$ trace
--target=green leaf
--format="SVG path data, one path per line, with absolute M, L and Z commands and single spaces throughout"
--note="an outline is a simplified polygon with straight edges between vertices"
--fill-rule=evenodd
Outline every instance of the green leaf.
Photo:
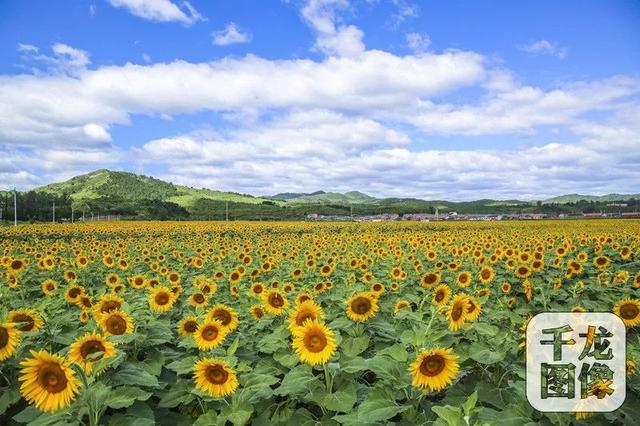
M 263 337 L 258 343 L 257 347 L 260 352 L 270 354 L 275 352 L 283 347 L 283 342 L 288 341 L 288 331 L 285 326 L 281 326 L 276 328 L 274 332 Z
M 350 374 L 359 372 L 367 369 L 367 364 L 365 359 L 357 356 L 358 357 L 345 361 L 341 365 L 340 371 Z
M 288 350 L 280 350 L 273 354 L 273 359 L 282 365 L 288 368 L 292 368 L 296 366 L 299 361 L 297 356 L 293 354 Z
M 232 344 L 227 348 L 227 356 L 233 356 L 236 352 L 239 346 L 240 339 L 239 338 L 239 334 L 234 340 Z
M 461 426 L 466 425 L 461 410 L 451 406 L 447 405 L 445 406 L 435 406 L 431 407 L 432 411 L 449 426 Z
M 344 339 L 340 345 L 340 349 L 346 356 L 350 357 L 354 357 L 358 355 L 367 349 L 370 340 L 369 336 L 361 336 L 357 337 L 348 337 Z
M 14 388 L 1 388 L 0 405 L 0 415 L 4 413 L 7 409 L 9 407 L 15 403 L 20 400 L 21 396 L 19 390 Z
M 166 365 L 166 368 L 175 372 L 179 375 L 189 374 L 193 372 L 194 365 L 198 358 L 194 356 L 187 356 Z
M 137 387 L 122 386 L 112 390 L 109 394 L 106 401 L 106 405 L 112 408 L 117 409 L 129 407 L 137 400 L 147 400 L 152 394 L 151 392 L 147 392 Z
M 500 329 L 497 326 L 486 323 L 479 322 L 481 323 L 476 323 L 473 328 L 475 329 L 477 333 L 481 335 L 481 336 L 494 337 L 497 335 Z
M 164 362 L 165 358 L 162 352 L 156 350 L 152 350 L 141 364 L 141 367 L 150 374 L 154 376 L 159 376 L 161 372 Z
M 193 384 L 191 381 L 178 379 L 178 382 L 171 386 L 168 391 L 163 394 L 158 404 L 159 407 L 168 408 L 172 408 L 182 404 L 187 404 L 193 401 L 196 397 L 191 392 L 193 389 Z
M 246 403 L 242 403 L 240 404 L 233 404 L 230 406 L 225 406 L 222 411 L 221 415 L 222 414 L 235 426 L 241 426 L 246 424 L 250 419 L 253 412 L 253 408 L 250 404 Z
M 390 357 L 399 362 L 406 362 L 408 358 L 408 354 L 406 349 L 402 345 L 398 344 L 394 344 L 381 350 L 377 352 L 377 354 L 386 355 L 390 356 Z
M 43 413 L 39 411 L 32 405 L 30 405 L 12 417 L 13 420 L 20 423 L 28 423 L 33 421 Z
M 138 366 L 128 362 L 125 362 L 112 377 L 113 384 L 144 386 L 147 387 L 155 387 L 159 385 L 157 378 Z
M 312 382 L 317 381 L 317 378 L 312 374 L 311 367 L 305 364 L 301 364 L 289 371 L 284 377 L 281 384 L 274 392 L 275 394 L 283 396 L 290 396 L 301 395 L 307 392 Z
M 505 352 L 497 352 L 479 343 L 475 342 L 469 347 L 469 357 L 474 360 L 480 363 L 485 364 L 494 364 L 504 359 L 505 355 Z
M 382 422 L 394 416 L 400 412 L 408 408 L 408 406 L 403 407 L 396 404 L 392 391 L 383 387 L 379 387 L 372 390 L 360 405 L 355 413 L 343 415 L 334 416 L 333 419 L 341 423 L 352 425 L 373 424 L 378 422 Z
M 217 415 L 216 411 L 212 410 L 210 410 L 200 416 L 193 424 L 193 426 L 208 426 L 215 425 L 217 421 Z
M 353 383 L 347 383 L 334 393 L 325 395 L 321 404 L 328 410 L 338 412 L 349 412 L 357 400 L 357 394 L 356 389 Z
M 464 403 L 462 407 L 465 415 L 469 416 L 471 411 L 475 406 L 477 402 L 478 397 L 478 393 L 476 389 L 474 391 Z

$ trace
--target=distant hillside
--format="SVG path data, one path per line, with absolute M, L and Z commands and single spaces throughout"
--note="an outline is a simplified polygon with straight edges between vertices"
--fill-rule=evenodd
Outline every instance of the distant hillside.
M 60 220 L 70 220 L 74 208 L 76 215 L 99 216 L 117 216 L 128 219 L 221 220 L 301 220 L 310 215 L 341 217 L 349 216 L 353 217 L 386 214 L 439 213 L 444 215 L 454 212 L 465 214 L 482 214 L 543 213 L 551 215 L 573 215 L 585 213 L 632 212 L 640 210 L 640 194 L 628 195 L 611 194 L 603 196 L 592 196 L 573 194 L 540 201 L 496 200 L 488 199 L 460 202 L 411 198 L 378 198 L 356 191 L 341 193 L 318 191 L 311 193 L 282 193 L 266 197 L 255 197 L 250 195 L 181 186 L 154 178 L 127 172 L 119 172 L 102 169 L 72 178 L 65 182 L 51 184 L 29 191 L 17 194 L 18 215 L 22 220 L 47 221 L 52 219 L 52 204 L 56 204 L 56 218 Z M 12 196 L 0 193 L 0 209 L 9 213 L 13 207 Z M 628 202 L 628 206 L 608 206 L 613 201 L 629 200 L 636 199 Z
M 366 194 L 356 191 L 350 191 L 352 192 L 340 193 L 333 193 L 329 192 L 325 193 L 321 193 L 314 195 L 308 195 L 291 199 L 290 202 L 293 203 L 322 204 L 365 204 L 375 202 L 377 199 Z
M 613 194 L 598 196 L 575 194 L 564 195 L 547 199 L 542 201 L 543 204 L 554 204 L 552 203 L 560 204 L 575 203 L 581 201 L 606 202 L 625 201 L 632 199 L 640 199 L 640 194 L 617 194 L 613 193 Z
M 64 182 L 51 184 L 37 188 L 36 192 L 46 193 L 57 196 L 69 196 L 76 207 L 105 199 L 123 199 L 129 201 L 152 200 L 159 200 L 174 203 L 188 209 L 195 205 L 197 201 L 202 199 L 253 204 L 259 204 L 267 200 L 248 195 L 204 189 L 197 189 L 170 183 L 154 178 L 127 172 L 119 172 L 102 169 L 87 174 L 74 177 Z
M 323 191 L 315 191 L 317 192 L 309 193 L 280 193 L 275 195 L 263 197 L 270 199 L 287 201 L 302 197 L 320 195 L 326 193 Z

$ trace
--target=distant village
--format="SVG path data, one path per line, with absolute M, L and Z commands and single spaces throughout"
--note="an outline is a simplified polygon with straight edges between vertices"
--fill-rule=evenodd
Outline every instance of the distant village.
M 448 212 L 440 214 L 436 212 L 435 214 L 431 213 L 410 213 L 406 214 L 388 213 L 360 216 L 319 215 L 314 213 L 306 215 L 306 219 L 310 221 L 342 221 L 365 222 L 402 221 L 417 221 L 421 222 L 442 221 L 459 221 L 463 220 L 472 221 L 527 220 L 556 219 L 597 218 L 640 218 L 640 212 L 593 213 L 571 214 L 549 214 L 533 213 L 511 214 L 463 214 L 455 212 Z

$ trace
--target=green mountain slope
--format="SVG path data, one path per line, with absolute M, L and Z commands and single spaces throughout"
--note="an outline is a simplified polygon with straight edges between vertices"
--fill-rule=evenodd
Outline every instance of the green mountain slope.
M 119 199 L 129 201 L 160 200 L 174 203 L 188 209 L 196 204 L 201 199 L 251 204 L 259 204 L 267 200 L 248 195 L 204 189 L 198 189 L 174 184 L 150 177 L 138 175 L 133 173 L 112 171 L 102 169 L 87 174 L 74 177 L 65 182 L 49 184 L 36 189 L 35 191 L 58 196 L 69 196 L 76 206 L 93 203 L 100 200 Z
M 304 196 L 291 199 L 289 202 L 292 203 L 321 204 L 365 204 L 375 202 L 377 199 L 366 194 L 356 191 L 343 193 L 334 193 L 330 192 Z
M 630 200 L 632 198 L 636 199 L 640 199 L 640 194 L 609 194 L 601 196 L 597 196 L 576 194 L 569 194 L 547 199 L 542 201 L 543 204 L 550 204 L 554 203 L 559 204 L 575 203 L 581 201 L 605 202 L 624 201 Z

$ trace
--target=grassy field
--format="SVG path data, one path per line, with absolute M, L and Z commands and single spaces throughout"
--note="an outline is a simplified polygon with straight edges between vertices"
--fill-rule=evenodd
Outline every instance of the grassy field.
M 65 225 L 28 225 L 0 228 L 0 424 L 174 425 L 369 424 L 503 425 L 640 424 L 640 381 L 636 375 L 639 358 L 640 221 L 574 221 L 421 223 L 145 222 L 108 222 Z M 536 412 L 527 402 L 524 390 L 523 331 L 530 317 L 542 311 L 614 311 L 627 325 L 627 400 L 618 411 L 601 414 Z

